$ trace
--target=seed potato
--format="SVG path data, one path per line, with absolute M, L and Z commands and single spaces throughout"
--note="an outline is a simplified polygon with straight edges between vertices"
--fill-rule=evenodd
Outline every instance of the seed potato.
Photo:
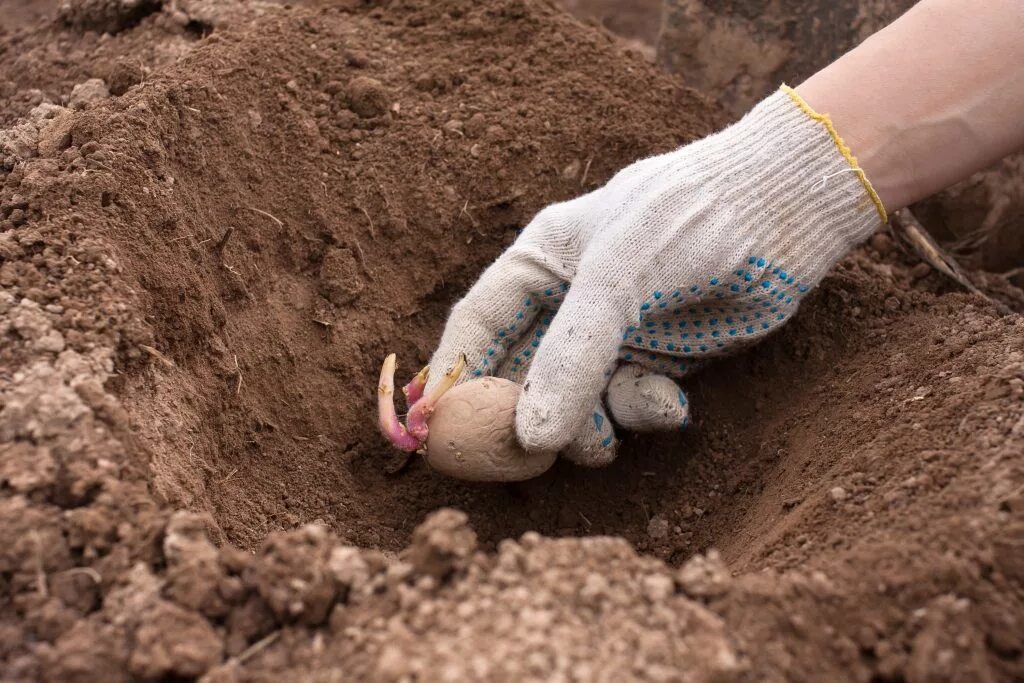
M 515 410 L 521 391 L 520 385 L 506 379 L 486 377 L 458 385 L 442 396 L 429 423 L 429 432 L 426 444 L 426 458 L 431 467 L 446 475 L 469 481 L 520 481 L 536 477 L 551 467 L 556 458 L 556 453 L 527 453 L 518 443 L 515 433 Z

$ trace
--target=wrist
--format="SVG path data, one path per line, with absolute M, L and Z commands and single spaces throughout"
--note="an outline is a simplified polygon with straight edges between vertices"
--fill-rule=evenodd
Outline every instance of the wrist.
M 892 154 L 897 147 L 890 142 L 902 132 L 877 113 L 884 111 L 884 104 L 881 100 L 854 93 L 832 82 L 831 74 L 826 70 L 817 74 L 796 89 L 801 98 L 815 111 L 828 116 L 866 176 L 886 213 L 890 213 L 908 204 L 916 191 L 912 184 L 913 175 L 907 172 L 906 159 Z
M 784 85 L 780 89 L 782 94 L 788 97 L 795 108 L 799 110 L 804 120 L 805 134 L 810 138 L 817 137 L 819 142 L 813 153 L 828 158 L 841 156 L 841 161 L 836 160 L 840 168 L 822 177 L 820 183 L 823 187 L 833 178 L 845 172 L 852 173 L 860 184 L 865 195 L 877 213 L 879 219 L 884 223 L 888 220 L 887 209 L 860 162 L 844 139 L 827 113 L 821 113 L 813 107 L 794 88 Z M 820 141 L 823 137 L 827 141 L 822 148 Z
M 708 177 L 706 191 L 718 197 L 728 208 L 728 224 L 744 239 L 738 258 L 772 262 L 804 283 L 812 287 L 850 248 L 867 237 L 886 220 L 884 209 L 866 178 L 827 117 L 821 116 L 789 88 L 784 88 L 762 101 L 735 125 L 698 143 L 681 157 Z M 680 177 L 692 178 L 692 171 L 676 173 Z

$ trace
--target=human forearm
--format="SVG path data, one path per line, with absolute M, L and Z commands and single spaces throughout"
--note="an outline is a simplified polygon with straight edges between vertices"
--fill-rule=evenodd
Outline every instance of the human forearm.
M 1024 146 L 1024 3 L 1019 0 L 987 0 L 983 4 L 966 0 L 924 0 L 897 21 L 796 88 L 815 110 L 829 114 L 889 212 L 932 194 Z

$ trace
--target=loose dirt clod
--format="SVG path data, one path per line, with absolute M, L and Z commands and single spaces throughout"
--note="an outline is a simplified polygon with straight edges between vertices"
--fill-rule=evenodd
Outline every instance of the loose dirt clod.
M 78 110 L 86 108 L 105 99 L 110 96 L 110 92 L 105 82 L 102 79 L 94 78 L 78 84 L 74 87 L 68 100 L 68 106 L 72 109 Z
M 627 438 L 614 465 L 594 472 L 557 463 L 535 480 L 504 486 L 475 486 L 438 476 L 419 458 L 394 476 L 385 472 L 390 449 L 369 421 L 380 359 L 391 348 L 413 369 L 426 364 L 451 305 L 540 208 L 596 187 L 627 163 L 706 135 L 720 122 L 718 107 L 595 31 L 534 0 L 407 0 L 391 3 L 329 3 L 315 9 L 251 2 L 120 3 L 80 0 L 54 21 L 0 36 L 0 551 L 0 672 L 11 681 L 318 680 L 339 671 L 352 680 L 804 680 L 1019 680 L 1024 678 L 1024 604 L 1020 552 L 1024 522 L 1024 323 L 928 275 L 880 235 L 837 266 L 788 327 L 758 348 L 685 380 L 696 420 L 687 433 Z M 133 87 L 79 110 L 62 107 L 76 84 L 108 76 L 118 60 L 140 64 Z M 348 85 L 361 76 L 378 81 L 384 93 L 368 118 L 352 110 Z M 354 296 L 337 278 L 352 271 L 366 278 Z M 210 250 L 229 225 L 237 227 L 220 258 Z M 835 486 L 850 494 L 838 505 L 828 494 Z
M 390 97 L 384 85 L 377 79 L 365 76 L 357 76 L 347 85 L 346 92 L 350 109 L 363 118 L 371 118 L 383 115 L 388 109 Z

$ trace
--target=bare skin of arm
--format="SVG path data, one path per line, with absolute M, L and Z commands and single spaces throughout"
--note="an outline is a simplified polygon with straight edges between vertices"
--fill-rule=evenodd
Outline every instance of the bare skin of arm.
M 1019 0 L 923 0 L 905 15 L 799 86 L 796 91 L 818 112 L 829 114 L 889 212 L 896 210 L 939 191 L 1024 146 L 1024 3 Z

